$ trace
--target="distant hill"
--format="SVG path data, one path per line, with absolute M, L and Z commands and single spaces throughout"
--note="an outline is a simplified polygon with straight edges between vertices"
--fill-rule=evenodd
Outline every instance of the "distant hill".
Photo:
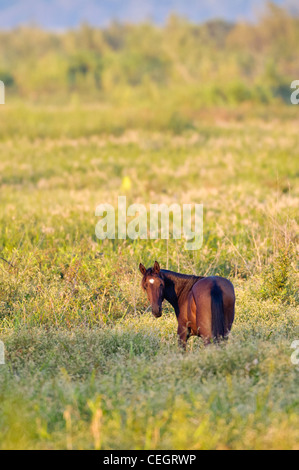
M 84 21 L 97 26 L 103 26 L 114 20 L 136 22 L 146 19 L 150 19 L 157 23 L 163 23 L 168 16 L 173 12 L 180 14 L 196 22 L 201 22 L 211 18 L 220 18 L 232 21 L 239 19 L 253 20 L 262 10 L 267 0 L 0 0 L 0 29 L 9 29 L 21 24 L 35 23 L 45 28 L 52 29 L 63 29 L 77 26 Z M 281 5 L 291 4 L 296 5 L 297 0 L 275 0 L 272 2 Z

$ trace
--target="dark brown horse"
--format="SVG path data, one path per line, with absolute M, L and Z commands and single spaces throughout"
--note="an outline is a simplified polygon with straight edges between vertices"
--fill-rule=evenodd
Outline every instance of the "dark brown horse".
M 142 283 L 142 287 L 146 292 L 151 305 L 153 315 L 157 318 L 162 315 L 162 303 L 165 298 L 174 308 L 178 322 L 178 332 L 179 343 L 185 350 L 187 341 L 190 336 L 196 335 L 202 337 L 207 345 L 213 339 L 217 340 L 226 337 L 230 331 L 234 320 L 235 300 L 234 288 L 231 282 L 227 279 L 218 276 L 204 277 L 181 274 L 166 270 L 161 270 L 158 262 L 156 261 L 153 268 L 146 269 L 142 264 L 138 265 L 143 276 Z

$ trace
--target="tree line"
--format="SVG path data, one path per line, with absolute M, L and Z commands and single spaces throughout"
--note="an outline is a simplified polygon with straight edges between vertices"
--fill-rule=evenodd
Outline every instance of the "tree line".
M 233 23 L 215 19 L 201 24 L 196 24 L 172 14 L 164 26 L 158 26 L 148 22 L 135 25 L 114 22 L 102 30 L 83 23 L 79 28 L 58 33 L 45 31 L 36 26 L 20 27 L 10 31 L 0 32 L 0 78 L 15 96 L 34 100 L 47 99 L 58 100 L 76 96 L 107 101 L 123 102 L 129 100 L 159 99 L 175 94 L 184 98 L 184 93 L 200 104 L 228 104 L 249 101 L 268 103 L 274 100 L 290 101 L 290 83 L 299 77 L 298 49 L 299 45 L 299 17 L 270 2 L 266 10 L 256 23 L 237 22 Z

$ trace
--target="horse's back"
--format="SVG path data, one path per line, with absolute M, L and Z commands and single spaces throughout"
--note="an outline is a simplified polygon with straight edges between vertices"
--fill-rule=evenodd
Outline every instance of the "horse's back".
M 219 287 L 222 291 L 222 295 L 228 297 L 235 298 L 234 287 L 232 283 L 227 279 L 223 277 L 217 276 L 212 276 L 206 277 L 200 279 L 193 285 L 192 290 L 193 295 L 203 295 L 210 294 L 212 289 L 215 285 Z

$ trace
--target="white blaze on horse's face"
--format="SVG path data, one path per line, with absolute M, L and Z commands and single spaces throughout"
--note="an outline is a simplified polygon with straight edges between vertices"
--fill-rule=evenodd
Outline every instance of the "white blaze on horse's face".
M 150 279 L 149 282 L 152 284 L 154 284 L 155 280 L 154 282 L 154 279 Z

